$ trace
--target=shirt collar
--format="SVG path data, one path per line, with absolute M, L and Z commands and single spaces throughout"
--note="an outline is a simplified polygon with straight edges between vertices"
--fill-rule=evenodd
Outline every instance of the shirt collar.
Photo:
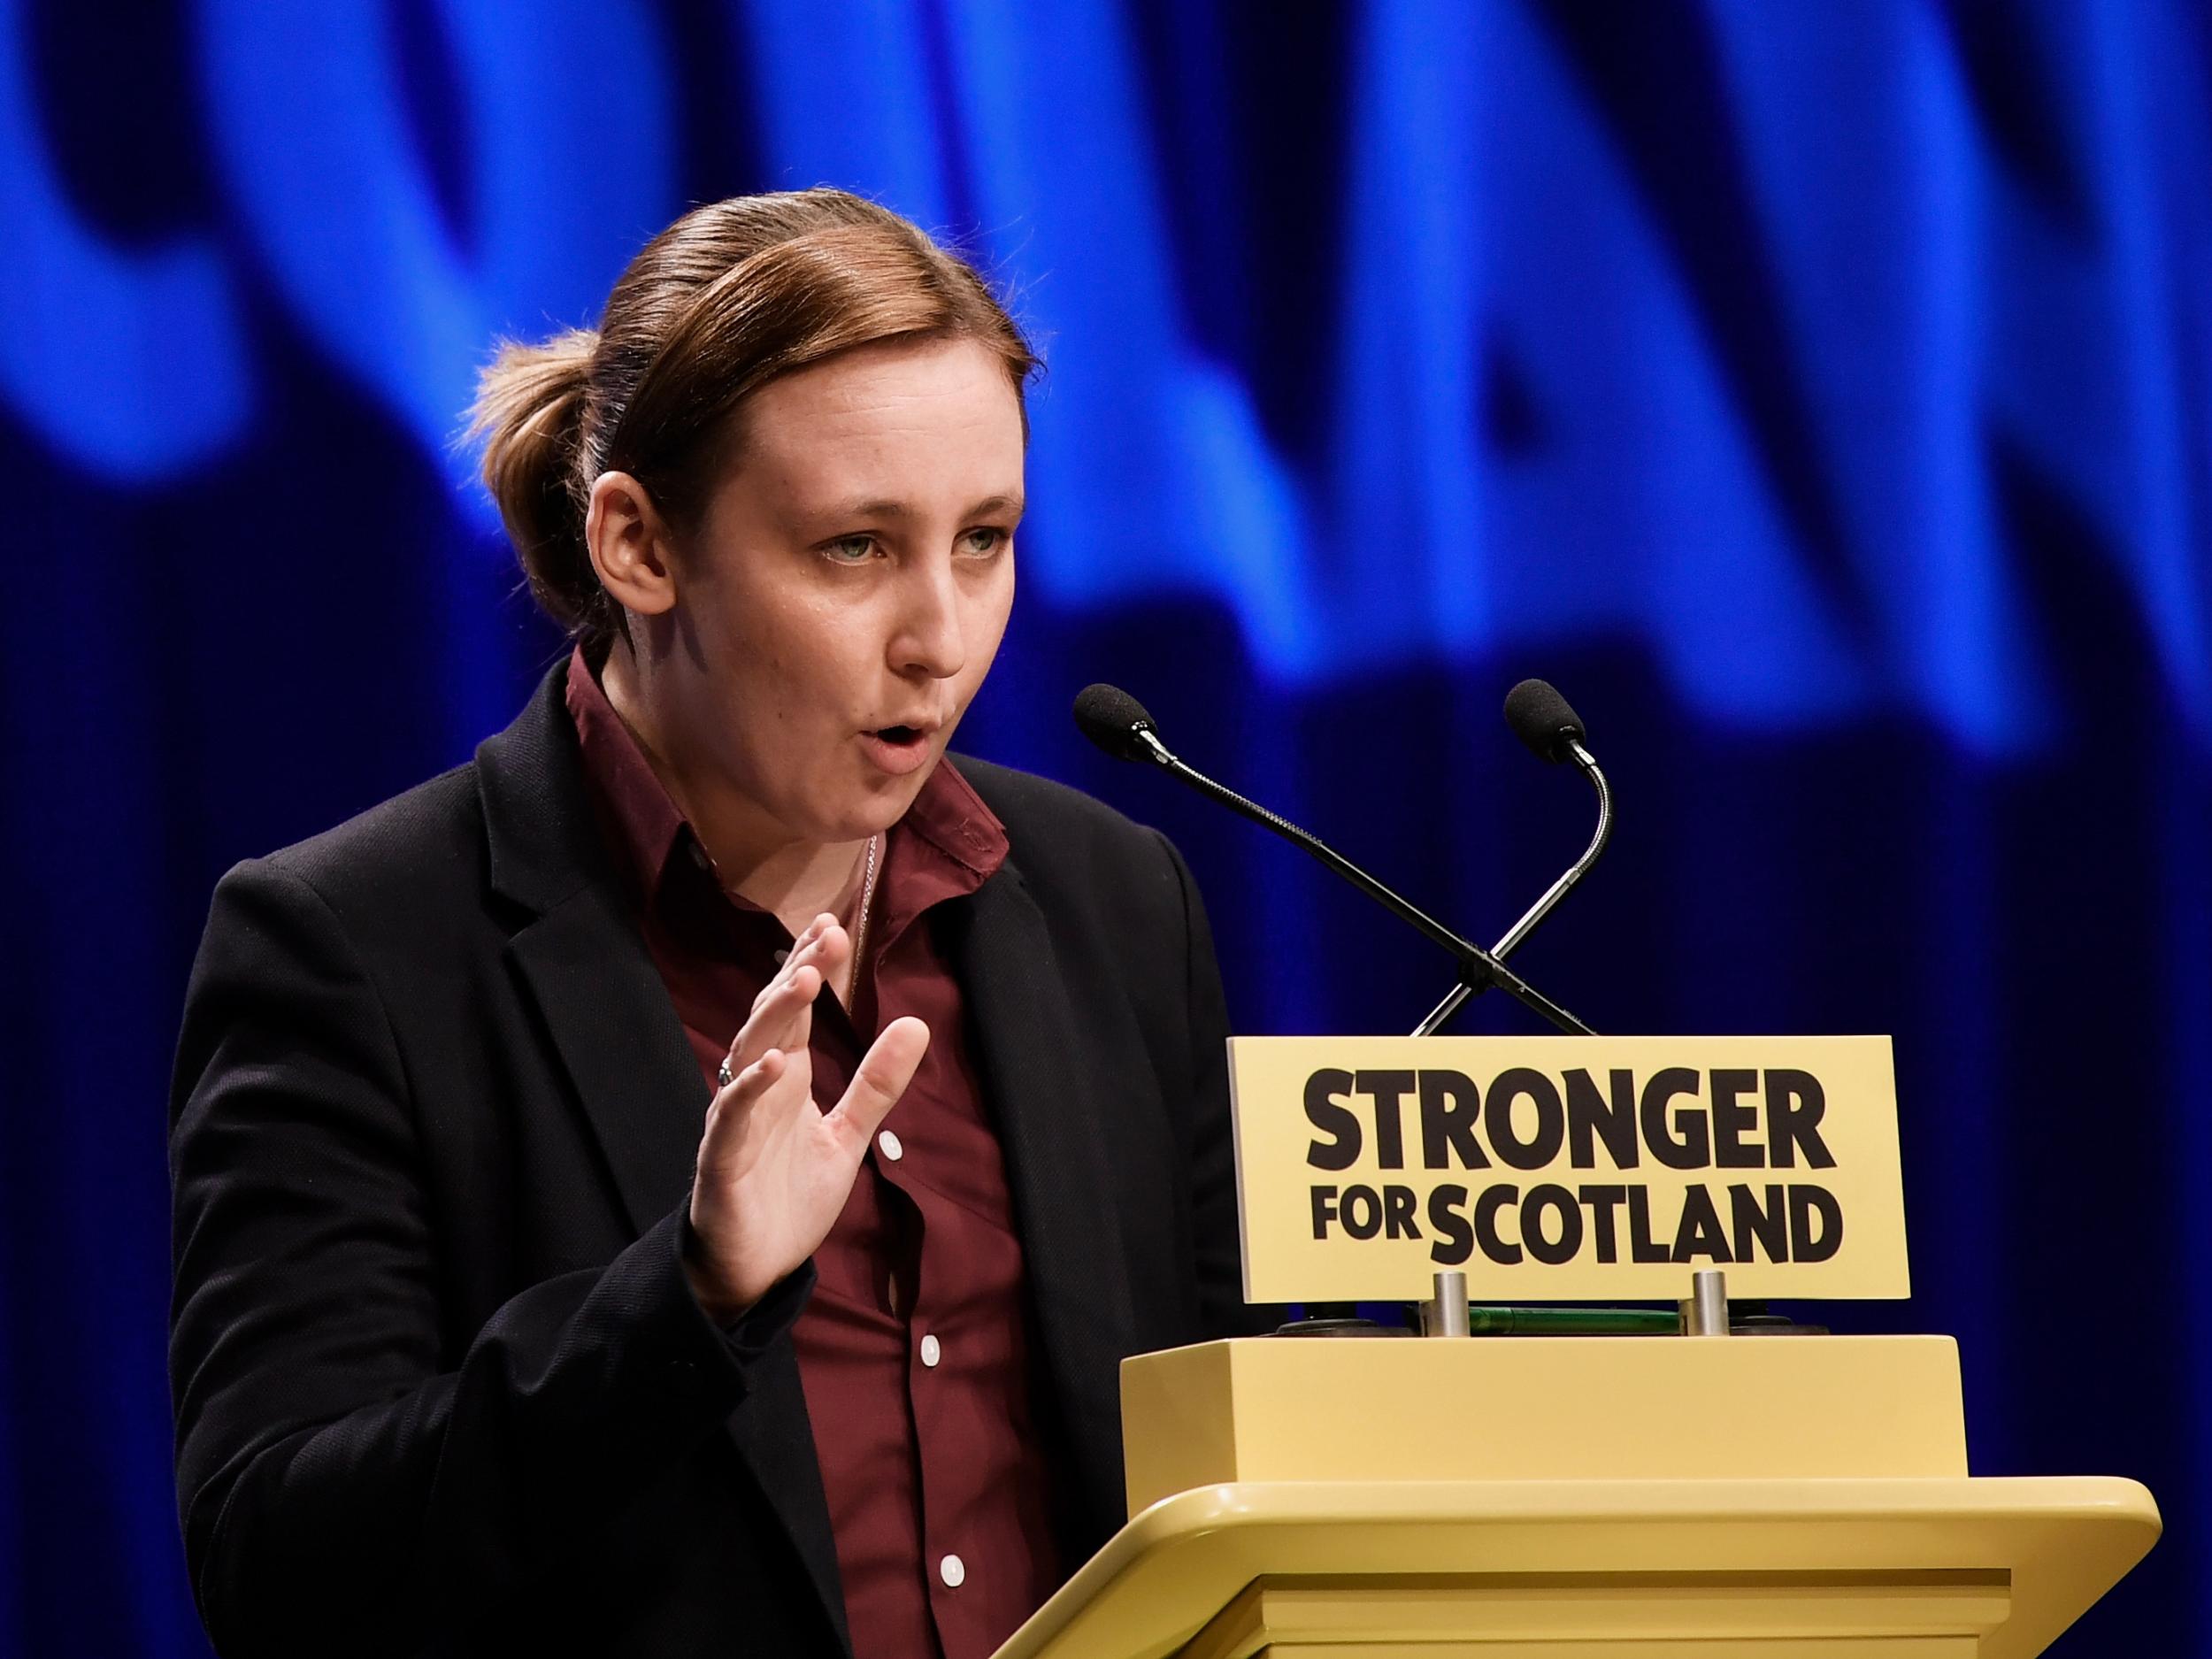
M 579 647 L 571 654 L 565 699 L 576 729 L 596 813 L 635 895 L 643 902 L 657 902 L 676 857 L 689 857 L 699 839 L 657 774 L 637 740 L 612 707 Z M 880 937 L 887 940 L 933 904 L 974 891 L 1005 862 L 1010 847 L 1003 826 L 947 757 L 940 760 L 905 814 L 887 836 L 879 887 Z
M 576 728 L 587 777 L 602 827 L 637 898 L 643 901 L 657 897 L 671 858 L 695 835 L 655 772 L 640 744 L 611 705 L 579 647 L 572 652 L 566 677 L 565 703 Z

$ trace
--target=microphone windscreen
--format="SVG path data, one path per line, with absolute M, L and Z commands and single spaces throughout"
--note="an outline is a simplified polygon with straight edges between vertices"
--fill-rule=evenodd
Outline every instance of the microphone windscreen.
M 1135 737 L 1138 731 L 1154 729 L 1151 717 L 1133 695 L 1118 687 L 1097 682 L 1085 688 L 1074 700 L 1073 715 L 1078 726 L 1093 742 L 1116 758 L 1131 761 L 1147 758 L 1147 751 Z
M 1512 730 L 1532 752 L 1549 764 L 1566 759 L 1569 741 L 1586 741 L 1586 730 L 1571 706 L 1555 688 L 1542 680 L 1527 679 L 1514 687 L 1505 698 L 1504 715 Z

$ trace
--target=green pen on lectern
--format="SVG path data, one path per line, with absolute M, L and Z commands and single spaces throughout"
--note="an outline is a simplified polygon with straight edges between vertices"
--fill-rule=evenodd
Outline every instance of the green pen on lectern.
M 1678 1335 L 1682 1328 L 1679 1314 L 1670 1310 L 1607 1308 L 1566 1308 L 1470 1305 L 1469 1310 L 1470 1335 Z

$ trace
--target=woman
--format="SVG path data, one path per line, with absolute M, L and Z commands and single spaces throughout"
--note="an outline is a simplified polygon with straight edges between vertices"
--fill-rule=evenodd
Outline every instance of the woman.
M 464 766 L 302 845 L 237 866 L 219 887 L 188 996 L 172 1112 L 177 1275 L 172 1338 L 180 1510 L 199 1607 L 221 1652 L 987 1655 L 1120 1520 L 1118 1360 L 1240 1326 L 1221 1004 L 1207 926 L 1186 869 L 1165 841 L 1064 787 L 945 753 L 1006 625 L 1022 496 L 1029 347 L 972 270 L 883 208 L 826 189 L 707 205 L 643 249 L 612 292 L 600 328 L 502 352 L 479 400 L 487 473 L 537 596 L 575 641 L 528 708 Z

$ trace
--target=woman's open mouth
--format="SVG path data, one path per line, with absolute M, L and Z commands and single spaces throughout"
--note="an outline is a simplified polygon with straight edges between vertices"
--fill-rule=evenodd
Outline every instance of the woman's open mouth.
M 863 747 L 877 767 L 895 775 L 909 774 L 926 760 L 930 752 L 929 733 L 918 726 L 894 724 L 863 734 Z

